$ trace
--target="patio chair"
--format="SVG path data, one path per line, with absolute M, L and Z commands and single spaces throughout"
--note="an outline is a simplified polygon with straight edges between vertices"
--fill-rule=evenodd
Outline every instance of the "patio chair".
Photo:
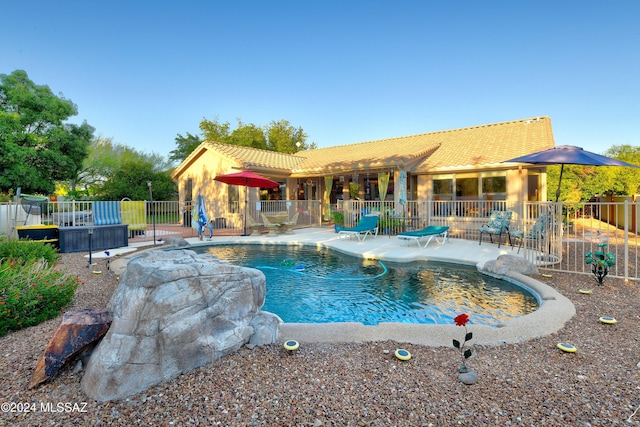
M 289 220 L 282 222 L 282 225 L 285 229 L 285 233 L 290 234 L 291 234 L 294 226 L 297 225 L 298 218 L 299 216 L 299 212 L 296 212 Z
M 415 240 L 419 247 L 425 248 L 428 246 L 432 239 L 435 239 L 439 243 L 444 243 L 446 242 L 449 226 L 428 226 L 420 230 L 400 232 L 397 235 L 397 237 L 406 241 Z M 421 240 L 423 240 L 426 239 L 425 243 L 422 247 Z M 438 240 L 438 236 L 442 236 L 442 241 Z
M 260 235 L 260 230 L 263 226 L 263 223 L 256 221 L 252 215 L 248 214 L 247 215 L 247 226 L 252 229 L 252 233 L 251 234 L 252 236 L 256 236 Z
M 261 216 L 263 220 L 264 226 L 269 230 L 268 235 L 270 236 L 274 236 L 277 234 L 276 231 L 280 226 L 280 223 L 271 222 L 268 217 L 263 214 L 261 214 Z
M 350 227 L 336 226 L 335 229 L 341 238 L 345 236 L 350 237 L 354 236 L 358 238 L 359 241 L 364 241 L 368 235 L 373 235 L 375 239 L 378 234 L 378 224 L 379 215 L 365 215 L 360 218 L 358 224 L 354 227 Z
M 494 210 L 491 214 L 487 223 L 479 228 L 480 235 L 479 238 L 479 243 L 481 246 L 483 234 L 488 234 L 490 238 L 491 243 L 493 243 L 492 236 L 494 235 L 498 235 L 498 247 L 500 247 L 503 233 L 509 240 L 510 245 L 511 241 L 509 231 L 510 224 L 513 213 L 510 211 L 500 211 Z
M 522 247 L 525 240 L 536 241 L 541 241 L 545 238 L 546 232 L 550 229 L 552 225 L 554 220 L 552 215 L 548 214 L 541 214 L 538 218 L 529 231 L 525 235 L 523 230 L 510 231 L 509 235 L 519 241 L 518 249 L 517 253 L 519 253 Z
M 122 224 L 122 220 L 119 201 L 95 201 L 93 203 L 94 225 L 105 225 Z
M 122 223 L 128 225 L 129 237 L 133 238 L 137 235 L 142 235 L 147 228 L 146 217 L 146 202 L 142 201 L 138 201 L 122 200 L 121 205 Z

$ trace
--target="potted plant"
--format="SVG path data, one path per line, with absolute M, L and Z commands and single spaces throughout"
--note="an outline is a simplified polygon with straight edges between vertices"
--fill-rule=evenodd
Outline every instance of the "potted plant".
M 342 212 L 338 211 L 332 211 L 331 215 L 335 225 L 338 226 L 344 226 L 344 215 Z

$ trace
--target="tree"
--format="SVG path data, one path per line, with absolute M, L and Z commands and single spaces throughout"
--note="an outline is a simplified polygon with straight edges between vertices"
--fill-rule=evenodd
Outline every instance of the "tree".
M 306 142 L 307 136 L 301 127 L 295 129 L 288 121 L 283 119 L 277 122 L 273 121 L 267 126 L 266 131 L 268 142 L 268 149 L 279 152 L 292 154 L 302 150 L 317 148 L 315 142 L 307 146 Z
M 106 200 L 120 200 L 124 198 L 128 198 L 132 200 L 149 200 L 150 197 L 147 182 L 152 182 L 153 196 L 154 200 L 169 200 L 174 198 L 177 193 L 177 188 L 168 171 L 158 171 L 152 161 L 146 159 L 138 158 L 136 159 L 128 159 L 121 162 L 118 167 L 111 172 L 105 181 L 98 190 L 100 198 Z
M 68 118 L 77 114 L 77 108 L 72 102 L 61 96 L 55 96 L 48 86 L 34 84 L 25 71 L 17 70 L 10 75 L 0 74 L 0 162 L 0 190 L 5 192 L 21 186 L 23 193 L 41 193 L 48 194 L 54 191 L 56 181 L 73 179 L 78 173 L 87 154 L 88 147 L 95 130 L 84 121 L 82 125 L 68 124 L 64 123 Z
M 228 122 L 224 123 L 220 123 L 217 117 L 212 121 L 205 119 L 203 119 L 200 123 L 199 127 L 203 134 L 205 140 L 212 142 L 229 143 L 230 133 L 230 125 Z
M 175 141 L 177 148 L 169 153 L 169 161 L 174 162 L 180 162 L 187 158 L 188 156 L 202 141 L 201 137 L 197 135 L 193 135 L 187 132 L 187 136 L 186 137 L 179 134 L 176 136 Z
M 293 153 L 303 150 L 317 148 L 315 143 L 306 144 L 307 136 L 301 127 L 295 128 L 288 120 L 273 121 L 263 128 L 254 124 L 246 124 L 237 118 L 237 128 L 232 130 L 229 122 L 221 123 L 217 117 L 212 120 L 203 119 L 199 125 L 203 138 L 189 134 L 185 137 L 180 134 L 176 137 L 177 148 L 170 153 L 170 161 L 182 161 L 204 140 L 208 141 L 256 148 L 286 153 Z
M 244 125 L 238 118 L 238 125 L 236 129 L 232 131 L 229 139 L 227 143 L 234 145 L 249 147 L 260 149 L 268 149 L 266 137 L 263 129 L 253 124 Z
M 113 142 L 113 138 L 98 137 L 92 140 L 88 150 L 88 155 L 83 164 L 82 168 L 74 179 L 65 182 L 68 195 L 73 196 L 99 194 L 104 183 L 117 172 L 121 169 L 123 163 L 130 162 L 145 162 L 150 164 L 154 174 L 170 169 L 170 163 L 161 156 L 155 153 L 148 154 L 140 152 L 126 145 Z M 136 183 L 144 189 L 147 181 L 143 183 Z

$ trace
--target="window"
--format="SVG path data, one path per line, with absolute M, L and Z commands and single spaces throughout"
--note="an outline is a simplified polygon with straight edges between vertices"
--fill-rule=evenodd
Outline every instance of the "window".
M 461 178 L 456 178 L 456 200 L 476 200 L 479 198 L 478 177 L 463 177 Z
M 482 178 L 482 194 L 487 198 L 486 196 L 493 196 L 493 199 L 506 199 L 506 176 L 489 176 Z
M 192 194 L 193 184 L 193 180 L 192 178 L 188 178 L 185 183 L 185 204 L 191 204 L 192 199 L 193 201 Z
M 433 188 L 434 200 L 452 200 L 452 194 L 453 180 L 450 178 L 446 179 L 433 179 Z
M 235 185 L 227 185 L 228 211 L 231 213 L 239 213 L 240 209 L 239 202 L 239 187 Z

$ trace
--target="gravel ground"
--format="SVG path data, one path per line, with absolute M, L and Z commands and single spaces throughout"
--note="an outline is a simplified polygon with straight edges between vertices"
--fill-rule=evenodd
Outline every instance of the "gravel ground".
M 567 426 L 640 425 L 640 372 L 639 329 L 640 303 L 638 283 L 607 278 L 603 287 L 596 286 L 594 279 L 588 276 L 554 273 L 552 278 L 536 277 L 557 289 L 572 300 L 577 310 L 576 316 L 556 334 L 515 345 L 473 346 L 473 355 L 466 364 L 480 376 L 478 384 L 467 386 L 457 381 L 458 352 L 451 347 L 434 348 L 388 341 L 346 345 L 304 344 L 291 356 L 279 345 L 243 349 L 235 354 L 124 400 L 101 403 L 89 400 L 80 389 L 81 373 L 73 373 L 71 368 L 64 369 L 54 380 L 34 390 L 26 389 L 36 362 L 61 319 L 56 319 L 0 338 L 0 425 L 23 426 L 50 425 L 158 425 L 243 426 L 247 425 L 290 426 L 485 426 Z M 82 254 L 63 254 L 60 266 L 78 275 L 83 282 L 72 308 L 105 307 L 117 284 L 117 278 L 108 276 L 104 267 L 98 266 L 104 274 L 92 274 Z M 392 354 L 399 346 L 408 349 L 414 357 L 408 362 L 398 361 Z M 576 354 L 563 353 L 555 347 L 559 341 L 572 343 L 579 349 Z M 598 320 L 600 316 L 611 316 L 618 320 L 617 325 L 603 325 Z M 592 296 L 577 293 L 583 287 L 594 289 Z M 16 412 L 6 412 L 7 403 Z

